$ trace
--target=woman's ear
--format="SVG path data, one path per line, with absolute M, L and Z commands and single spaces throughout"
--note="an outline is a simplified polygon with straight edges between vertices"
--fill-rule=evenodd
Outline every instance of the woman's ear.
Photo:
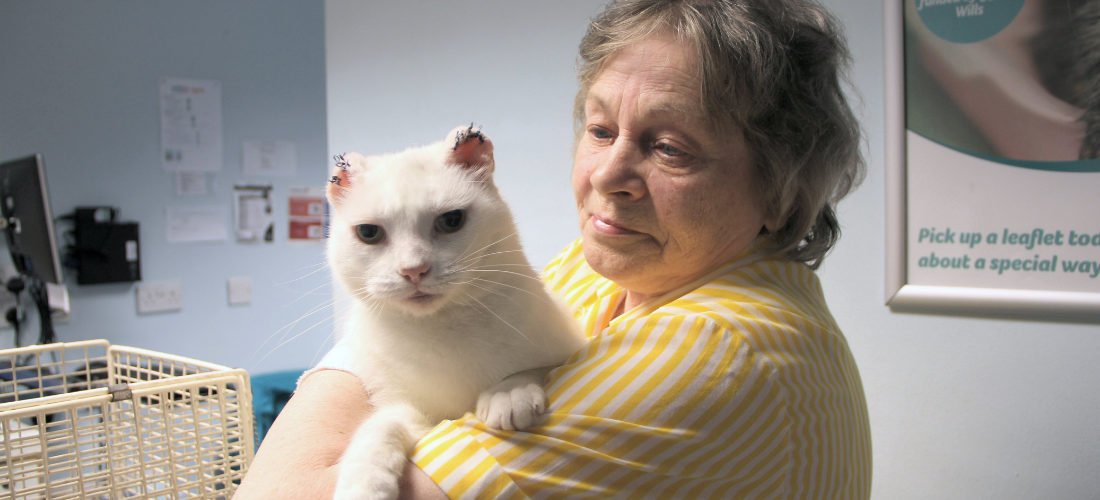
M 768 233 L 773 234 L 785 227 L 790 217 L 794 212 L 796 208 L 792 207 L 787 213 L 779 217 L 769 217 L 764 220 L 764 227 Z

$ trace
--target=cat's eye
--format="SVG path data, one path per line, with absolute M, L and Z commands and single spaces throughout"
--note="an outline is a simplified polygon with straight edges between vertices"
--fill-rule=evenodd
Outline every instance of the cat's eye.
M 461 229 L 465 222 L 465 211 L 461 210 L 453 210 L 444 213 L 437 218 L 435 225 L 438 230 L 445 233 L 452 233 Z
M 375 244 L 380 242 L 384 239 L 385 233 L 384 229 L 380 226 L 371 224 L 360 224 L 356 226 L 356 233 L 360 240 L 367 244 Z

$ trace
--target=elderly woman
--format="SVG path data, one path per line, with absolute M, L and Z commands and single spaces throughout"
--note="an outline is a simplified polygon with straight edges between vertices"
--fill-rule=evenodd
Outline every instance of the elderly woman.
M 548 264 L 545 280 L 572 305 L 592 343 L 547 377 L 548 410 L 541 424 L 525 432 L 494 431 L 472 416 L 444 422 L 421 441 L 406 471 L 401 495 L 412 498 L 532 498 L 561 497 L 672 498 L 869 498 L 871 475 L 870 435 L 860 375 L 842 334 L 829 312 L 814 271 L 840 234 L 833 206 L 862 178 L 858 127 L 840 88 L 847 54 L 835 20 L 810 0 L 625 0 L 614 2 L 592 22 L 581 46 L 580 90 L 576 102 L 578 137 L 572 179 L 582 236 Z M 361 383 L 348 373 L 326 369 L 306 377 L 266 439 L 237 498 L 331 498 L 337 462 L 353 431 L 371 409 Z

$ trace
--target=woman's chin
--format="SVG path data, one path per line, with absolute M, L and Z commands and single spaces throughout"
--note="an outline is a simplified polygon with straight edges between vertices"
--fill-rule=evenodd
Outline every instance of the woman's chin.
M 583 247 L 585 259 L 588 264 L 595 272 L 625 288 L 630 288 L 626 284 L 635 282 L 644 277 L 646 270 L 652 266 L 655 261 L 654 257 L 659 257 L 646 242 L 636 241 L 631 244 L 624 244 L 615 237 L 608 241 L 598 235 L 584 234 Z

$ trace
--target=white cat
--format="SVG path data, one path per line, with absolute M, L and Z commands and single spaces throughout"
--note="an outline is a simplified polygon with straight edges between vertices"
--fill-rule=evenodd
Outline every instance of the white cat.
M 339 158 L 327 192 L 332 209 L 328 259 L 333 273 L 355 299 L 341 339 L 350 370 L 365 382 L 375 411 L 357 429 L 339 465 L 335 499 L 396 499 L 399 480 L 414 444 L 440 420 L 458 418 L 476 407 L 476 416 L 493 427 L 519 430 L 534 424 L 546 405 L 541 380 L 550 367 L 559 365 L 587 342 L 561 302 L 548 293 L 522 252 L 513 219 L 492 180 L 494 166 L 492 142 L 472 126 L 455 128 L 444 141 L 394 154 L 366 158 L 354 152 Z

